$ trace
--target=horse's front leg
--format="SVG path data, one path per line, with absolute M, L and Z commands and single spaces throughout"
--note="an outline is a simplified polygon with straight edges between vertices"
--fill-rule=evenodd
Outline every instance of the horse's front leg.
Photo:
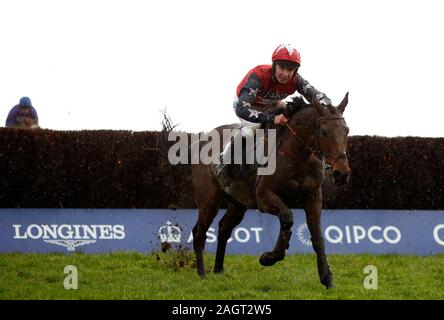
M 285 256 L 285 250 L 288 249 L 291 236 L 291 228 L 293 224 L 293 213 L 285 204 L 277 194 L 269 190 L 264 195 L 264 197 L 258 197 L 258 204 L 267 212 L 278 215 L 280 222 L 280 229 L 279 236 L 273 251 L 264 252 L 261 256 L 259 261 L 261 265 L 266 266 L 274 265 L 278 261 L 283 260 Z
M 313 248 L 317 255 L 317 263 L 318 271 L 321 283 L 328 289 L 334 288 L 333 281 L 333 276 L 331 272 L 327 257 L 326 258 L 324 241 L 322 233 L 321 224 L 322 196 L 321 188 L 319 188 L 315 191 L 308 194 L 305 203 L 305 209 L 307 222 L 311 237 Z

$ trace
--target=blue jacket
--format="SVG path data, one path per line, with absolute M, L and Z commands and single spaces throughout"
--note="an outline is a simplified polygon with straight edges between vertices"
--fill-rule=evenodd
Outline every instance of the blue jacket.
M 29 118 L 34 120 L 37 125 L 38 123 L 38 116 L 36 111 L 34 107 L 28 105 L 24 105 L 18 104 L 11 109 L 7 117 L 6 123 L 6 127 L 14 127 L 18 126 L 22 122 L 23 118 Z

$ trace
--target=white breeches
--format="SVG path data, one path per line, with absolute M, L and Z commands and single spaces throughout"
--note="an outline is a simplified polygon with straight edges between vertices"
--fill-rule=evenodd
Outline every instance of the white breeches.
M 243 119 L 240 119 L 242 126 L 238 134 L 240 133 L 240 135 L 249 139 L 253 140 L 255 136 L 256 130 L 260 128 L 261 127 L 261 123 L 254 123 L 247 121 Z M 223 151 L 222 152 L 222 159 L 221 159 L 223 163 L 227 163 L 231 161 L 231 152 L 229 152 L 230 148 L 231 148 L 232 140 L 230 140 L 225 146 Z M 236 139 L 236 136 L 234 136 L 234 139 Z M 247 152 L 250 151 L 249 149 Z M 254 145 L 253 143 L 252 146 Z

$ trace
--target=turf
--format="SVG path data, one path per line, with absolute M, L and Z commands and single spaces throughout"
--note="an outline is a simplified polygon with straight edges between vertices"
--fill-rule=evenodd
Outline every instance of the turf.
M 426 257 L 385 255 L 330 255 L 329 260 L 334 276 L 335 290 L 327 290 L 319 283 L 315 255 L 290 255 L 273 267 L 261 267 L 258 262 L 258 257 L 233 255 L 226 257 L 224 274 L 213 274 L 211 270 L 214 262 L 214 255 L 210 254 L 205 255 L 208 273 L 206 279 L 200 279 L 195 271 L 194 256 L 191 252 L 180 250 L 163 253 L 148 254 L 130 253 L 117 253 L 90 255 L 79 253 L 70 255 L 60 254 L 0 254 L 0 299 L 153 299 L 157 300 L 170 299 L 210 299 L 214 300 L 237 299 L 286 299 L 444 299 L 444 279 L 442 272 L 444 265 L 444 254 Z M 75 265 L 78 271 L 78 289 L 64 289 L 64 280 L 68 275 L 63 272 L 66 265 Z M 378 289 L 365 289 L 363 283 L 368 274 L 364 273 L 364 268 L 368 265 L 377 266 L 378 278 Z

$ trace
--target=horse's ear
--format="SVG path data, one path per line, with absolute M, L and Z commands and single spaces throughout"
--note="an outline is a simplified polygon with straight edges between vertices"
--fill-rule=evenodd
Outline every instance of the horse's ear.
M 312 103 L 313 105 L 321 116 L 324 115 L 325 110 L 323 106 L 320 104 L 319 100 L 315 97 L 312 98 Z
M 341 102 L 338 106 L 337 108 L 340 113 L 343 114 L 344 111 L 348 103 L 348 98 L 349 92 L 347 92 L 345 96 Z

